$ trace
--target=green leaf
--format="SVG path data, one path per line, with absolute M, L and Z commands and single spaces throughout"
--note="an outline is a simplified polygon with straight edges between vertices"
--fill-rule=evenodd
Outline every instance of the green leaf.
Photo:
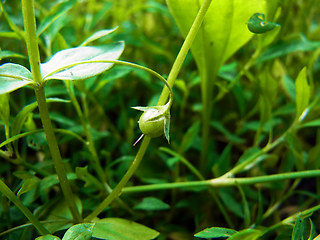
M 118 218 L 106 218 L 96 221 L 95 224 L 92 237 L 108 240 L 148 240 L 156 238 L 160 234 L 154 230 L 135 222 L 124 219 Z
M 31 112 L 38 106 L 38 102 L 34 102 L 26 106 L 19 112 L 15 118 L 12 123 L 12 134 L 13 136 L 19 134 L 21 130 L 23 125 Z M 71 101 L 57 98 L 48 98 L 50 99 L 46 99 L 46 102 L 69 102 Z
M 276 44 L 269 47 L 266 51 L 262 53 L 258 59 L 257 58 L 256 64 L 269 60 L 283 56 L 288 54 L 291 53 L 299 51 L 311 51 L 315 50 L 320 47 L 320 41 L 309 41 L 304 35 L 300 35 L 298 38 L 290 39 L 286 41 L 282 41 L 277 43 Z
M 4 59 L 5 58 L 25 58 L 23 59 L 27 58 L 25 56 L 18 53 L 13 52 L 8 50 L 4 50 L 0 51 L 0 60 Z
M 195 237 L 202 238 L 226 238 L 231 236 L 237 232 L 238 231 L 234 231 L 236 230 L 225 228 L 214 227 L 210 228 L 207 228 L 194 235 Z
M 304 67 L 299 73 L 295 83 L 296 89 L 296 118 L 301 120 L 302 119 L 305 117 L 303 113 L 304 113 L 308 106 L 310 97 L 310 87 L 307 80 L 306 67 Z
M 117 27 L 110 29 L 106 29 L 100 30 L 96 32 L 89 37 L 82 43 L 81 42 L 80 46 L 85 46 L 89 43 L 94 41 L 102 37 L 106 36 L 111 33 L 112 33 L 117 30 L 118 27 Z
M 229 57 L 235 53 L 239 48 L 249 41 L 253 34 L 247 28 L 246 24 L 249 18 L 256 12 L 264 12 L 265 8 L 265 1 L 257 0 L 214 0 L 211 4 L 201 26 L 201 28 L 196 37 L 191 48 L 192 53 L 200 72 L 203 95 L 203 99 L 206 104 L 211 101 L 213 82 L 217 75 L 219 69 Z M 200 1 L 196 0 L 166 0 L 169 8 L 183 36 L 186 36 L 199 10 Z
M 296 88 L 293 80 L 290 76 L 286 75 L 283 78 L 283 83 L 286 91 L 291 98 L 291 99 L 295 101 L 296 99 Z
M 46 219 L 50 221 L 51 222 L 45 223 L 44 224 L 46 228 L 47 228 L 49 232 L 57 232 L 55 231 L 66 229 L 72 226 L 73 219 L 69 208 L 65 201 L 61 201 L 57 202 L 55 206 L 50 208 L 49 210 L 50 210 L 49 214 Z M 79 198 L 76 197 L 74 200 L 75 200 L 77 208 L 81 215 L 82 209 L 82 204 Z M 38 190 L 41 191 L 49 191 L 46 189 Z M 70 180 L 69 176 L 68 179 Z
M 312 220 L 310 219 L 312 218 L 309 218 L 310 226 L 310 232 L 308 240 L 317 240 L 316 237 L 317 233 L 316 232 L 316 228 Z
M 0 66 L 0 94 L 8 93 L 18 89 L 22 87 L 32 83 L 32 76 L 30 71 L 26 68 L 18 64 L 6 63 Z
M 169 144 L 170 142 L 170 114 L 168 118 L 167 115 L 164 120 L 164 134 Z
M 320 125 L 320 119 L 315 119 L 317 120 L 313 120 L 311 121 L 300 125 L 300 127 L 319 127 Z
M 243 230 L 238 232 L 232 235 L 228 240 L 255 240 L 259 238 L 263 233 L 262 231 L 255 229 L 245 229 Z
M 181 154 L 182 153 L 186 151 L 191 147 L 199 133 L 200 129 L 200 121 L 197 121 L 190 127 L 184 135 L 181 142 L 180 146 L 181 150 Z
M 35 178 L 31 178 L 24 180 L 24 183 L 23 184 L 19 190 L 17 194 L 18 198 L 19 197 L 23 194 L 32 190 L 38 186 L 39 182 L 39 180 Z
M 41 22 L 37 29 L 37 36 L 39 36 L 51 25 L 62 15 L 64 14 L 73 7 L 73 5 L 78 1 L 74 0 L 69 0 L 65 1 L 62 1 L 54 6 L 55 7 L 51 8 L 49 12 L 46 16 Z
M 162 210 L 166 210 L 170 209 L 170 207 L 169 205 L 165 203 L 161 200 L 157 198 L 151 197 L 147 197 L 143 199 L 142 202 L 141 202 L 134 207 L 134 209 L 139 210 L 151 211 Z
M 219 131 L 227 137 L 231 142 L 238 143 L 244 143 L 245 141 L 245 140 L 229 132 L 220 122 L 216 121 L 211 121 L 210 123 L 212 127 L 213 127 Z
M 48 62 L 41 64 L 41 73 L 44 80 L 54 79 L 65 80 L 80 80 L 95 76 L 105 71 L 113 66 L 113 63 L 96 63 L 98 62 L 87 63 L 91 61 L 100 61 L 117 60 L 123 52 L 124 48 L 124 42 L 118 42 L 116 43 L 100 46 L 88 46 L 72 48 L 60 51 L 54 55 L 52 57 Z M 86 63 L 80 63 L 85 61 Z
M 47 235 L 38 237 L 34 240 L 60 240 L 60 238 L 56 236 L 52 235 L 48 235 L 50 234 Z
M 63 240 L 90 240 L 92 236 L 92 232 L 94 228 L 95 224 L 93 223 L 83 223 L 72 226 L 71 228 L 68 229 L 68 230 L 64 235 L 62 239 Z
M 297 218 L 293 229 L 292 236 L 292 240 L 299 240 L 304 239 L 305 227 L 304 223 L 304 219 L 302 217 L 300 213 Z

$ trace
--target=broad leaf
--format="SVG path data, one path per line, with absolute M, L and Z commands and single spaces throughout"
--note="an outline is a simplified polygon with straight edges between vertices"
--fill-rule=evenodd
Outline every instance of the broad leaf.
M 295 83 L 296 91 L 296 116 L 297 120 L 299 117 L 300 119 L 304 117 L 302 115 L 307 108 L 309 103 L 310 95 L 310 87 L 307 81 L 306 68 L 305 66 L 300 72 L 297 78 Z
M 0 94 L 8 93 L 15 90 L 32 83 L 32 76 L 30 71 L 26 68 L 18 64 L 7 63 L 0 66 Z
M 113 66 L 113 63 L 101 62 L 93 62 L 96 61 L 104 61 L 117 60 L 123 52 L 125 43 L 121 42 L 100 46 L 88 46 L 72 48 L 60 51 L 54 55 L 48 62 L 41 64 L 41 73 L 44 80 L 54 79 L 65 80 L 80 80 L 95 76 L 105 71 Z M 88 63 L 89 61 L 93 61 L 92 63 Z M 87 63 L 80 63 L 85 62 Z
M 206 15 L 199 32 L 192 45 L 191 50 L 199 70 L 201 78 L 203 94 L 203 98 L 208 103 L 211 98 L 211 94 L 213 84 L 212 82 L 215 78 L 219 69 L 227 59 L 249 40 L 253 35 L 247 28 L 247 22 L 255 12 L 265 12 L 265 1 L 259 0 L 213 0 Z M 201 1 L 195 0 L 166 0 L 169 8 L 179 28 L 184 36 L 186 36 L 198 12 Z
M 52 235 L 48 235 L 50 234 L 47 235 L 38 237 L 34 240 L 60 240 L 60 238 L 56 236 Z
M 193 56 L 196 60 L 198 67 L 202 67 L 201 63 L 205 63 L 209 64 L 208 60 L 214 60 L 209 63 L 219 64 L 220 65 L 224 62 L 236 51 L 250 39 L 253 35 L 247 28 L 246 24 L 250 18 L 254 13 L 264 11 L 265 7 L 265 1 L 257 0 L 248 1 L 244 0 L 213 0 L 202 25 L 202 28 L 195 40 L 192 47 Z M 168 5 L 183 35 L 186 36 L 192 24 L 199 9 L 199 0 L 167 0 Z
M 75 225 L 68 229 L 68 230 L 64 235 L 62 239 L 63 240 L 90 240 L 92 235 L 92 232 L 95 224 L 93 223 L 81 223 L 83 224 L 79 224 Z
M 92 237 L 109 240 L 148 240 L 156 238 L 160 234 L 154 230 L 140 224 L 125 219 L 117 218 L 106 218 L 104 219 L 98 220 L 95 224 Z
M 194 235 L 195 237 L 204 238 L 226 238 L 231 236 L 237 232 L 238 231 L 234 231 L 236 230 L 225 228 L 213 227 L 211 228 L 207 228 L 198 233 Z

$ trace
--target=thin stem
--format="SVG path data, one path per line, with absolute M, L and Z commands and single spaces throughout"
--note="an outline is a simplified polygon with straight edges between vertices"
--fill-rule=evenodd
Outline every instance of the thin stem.
M 30 65 L 33 78 L 33 81 L 37 83 L 38 87 L 35 87 L 35 92 L 37 99 L 41 118 L 45 134 L 46 134 L 47 141 L 60 183 L 61 187 L 74 220 L 77 222 L 81 222 L 82 219 L 77 209 L 71 189 L 68 181 L 66 177 L 66 173 L 63 165 L 62 160 L 56 139 L 54 133 L 48 111 L 45 98 L 44 90 L 44 86 L 40 71 L 40 57 L 36 33 L 36 26 L 34 10 L 34 0 L 22 0 L 22 8 L 25 31 L 27 48 Z
M 309 170 L 307 171 L 302 171 L 286 173 L 275 174 L 266 176 L 250 177 L 244 178 L 233 178 L 221 177 L 213 179 L 200 181 L 180 182 L 172 183 L 154 184 L 141 186 L 137 186 L 127 187 L 123 189 L 122 193 L 131 193 L 148 191 L 152 191 L 165 190 L 179 188 L 205 187 L 212 187 L 217 188 L 222 187 L 242 185 L 252 185 L 260 183 L 264 183 L 282 181 L 289 180 L 291 179 L 320 177 L 320 170 Z
M 206 13 L 212 1 L 213 0 L 204 0 L 194 21 L 190 29 L 180 50 L 176 58 L 168 77 L 167 81 L 171 88 L 172 88 L 177 77 L 181 69 L 183 63 L 189 50 L 190 50 L 192 44 L 202 23 Z M 158 105 L 163 105 L 166 101 L 168 97 L 169 94 L 168 89 L 164 88 L 159 98 Z
M 22 0 L 22 9 L 25 32 L 25 35 L 27 48 L 30 65 L 33 78 L 34 82 L 40 83 L 41 81 L 40 65 L 40 57 L 36 33 L 36 26 L 34 8 L 34 0 Z
M 49 114 L 45 98 L 44 89 L 42 86 L 35 90 L 36 98 L 37 98 L 38 106 L 43 127 L 53 162 L 57 173 L 61 188 L 67 203 L 72 215 L 75 222 L 81 222 L 82 219 L 78 210 L 76 206 L 74 197 L 68 179 L 67 181 L 66 172 L 62 160 L 60 152 L 49 115 Z
M 42 78 L 46 80 L 47 79 L 54 74 L 62 71 L 66 71 L 66 69 L 68 69 L 72 67 L 77 66 L 81 64 L 96 63 L 111 63 L 119 65 L 123 65 L 139 69 L 147 72 L 152 75 L 156 77 L 165 84 L 169 91 L 171 97 L 170 98 L 170 106 L 168 107 L 171 107 L 173 97 L 173 93 L 171 87 L 165 79 L 158 73 L 151 69 L 134 63 L 118 60 L 91 60 L 87 61 L 82 61 L 64 66 L 61 68 L 54 70 L 56 71 L 51 72 Z
M 179 73 L 185 58 L 198 31 L 206 13 L 212 0 L 204 0 L 193 24 L 186 38 L 176 59 L 168 76 L 168 80 L 164 82 L 168 87 L 164 88 L 158 101 L 157 106 L 165 104 L 170 93 L 173 94 L 171 89 L 174 84 L 174 82 Z M 150 138 L 146 136 L 143 140 L 139 150 L 132 164 L 125 175 L 111 193 L 90 215 L 85 218 L 85 221 L 90 221 L 106 208 L 122 191 L 122 190 L 125 185 L 129 180 L 139 165 L 143 157 L 150 142 Z
M 42 236 L 43 235 L 49 234 L 49 232 L 39 221 L 30 211 L 27 207 L 24 206 L 20 200 L 10 189 L 1 179 L 0 182 L 0 192 L 4 195 L 20 209 L 20 210 L 29 220 Z
M 143 140 L 139 150 L 133 162 L 128 170 L 118 184 L 103 202 L 89 215 L 84 219 L 85 222 L 89 222 L 94 218 L 100 214 L 113 200 L 119 196 L 122 192 L 123 187 L 124 187 L 134 173 L 138 167 L 143 158 L 145 152 L 148 146 L 150 141 L 150 137 L 145 136 Z

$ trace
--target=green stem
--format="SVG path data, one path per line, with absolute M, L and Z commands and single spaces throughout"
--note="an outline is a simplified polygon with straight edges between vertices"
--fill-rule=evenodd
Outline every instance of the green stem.
M 20 210 L 29 220 L 42 236 L 43 235 L 49 234 L 49 232 L 39 221 L 30 211 L 27 207 L 24 206 L 20 200 L 10 189 L 1 179 L 0 182 L 0 192 L 4 195 L 20 209 Z
M 75 222 L 81 222 L 81 217 L 77 209 L 71 189 L 68 181 L 66 177 L 66 173 L 63 165 L 62 160 L 56 139 L 54 133 L 48 111 L 45 98 L 44 90 L 44 86 L 42 83 L 42 79 L 40 69 L 40 57 L 36 33 L 36 26 L 34 10 L 34 0 L 22 0 L 22 8 L 25 31 L 27 48 L 30 65 L 33 78 L 33 81 L 37 83 L 38 87 L 35 88 L 35 92 L 42 122 L 53 161 L 55 166 L 62 190 L 65 196 L 66 200 L 71 212 Z
M 133 162 L 128 170 L 118 184 L 103 202 L 89 215 L 84 219 L 85 222 L 89 222 L 94 218 L 100 214 L 110 203 L 122 193 L 122 190 L 131 177 L 134 173 L 138 167 L 143 158 L 145 152 L 148 146 L 150 141 L 149 137 L 145 136 L 143 140 L 139 150 Z
M 68 206 L 75 222 L 82 222 L 82 219 L 78 210 L 76 206 L 74 197 L 68 180 L 67 180 L 65 168 L 64 168 L 60 152 L 49 115 L 44 92 L 44 87 L 42 86 L 35 90 L 36 98 L 37 98 L 38 106 L 43 127 L 46 137 L 49 148 L 53 162 L 57 173 L 61 188 Z
M 36 26 L 34 8 L 34 0 L 22 0 L 22 9 L 23 17 L 25 32 L 25 36 L 28 54 L 33 80 L 38 83 L 42 82 L 41 81 L 40 64 L 40 57 L 36 33 Z
M 175 61 L 169 74 L 167 81 L 164 82 L 170 86 L 164 88 L 158 101 L 157 106 L 165 104 L 170 93 L 173 94 L 171 89 L 174 84 L 175 79 L 176 79 L 181 68 L 185 58 L 198 31 L 206 13 L 212 0 L 204 0 L 191 28 L 185 40 Z M 113 190 L 111 194 L 89 215 L 85 219 L 85 221 L 90 221 L 106 208 L 121 192 L 122 189 L 129 180 L 139 165 L 143 157 L 150 142 L 150 138 L 146 136 L 143 140 L 139 150 L 132 164 L 125 175 L 118 184 Z
M 176 58 L 168 77 L 167 81 L 171 88 L 172 88 L 177 77 L 181 69 L 183 63 L 189 50 L 190 50 L 192 44 L 202 23 L 206 13 L 212 1 L 213 0 L 204 0 L 202 3 L 198 13 L 190 29 L 180 50 Z M 163 105 L 166 101 L 168 97 L 169 94 L 168 89 L 164 88 L 160 96 L 158 103 L 158 105 Z
M 205 187 L 213 187 L 215 188 L 242 185 L 252 185 L 260 183 L 264 183 L 281 181 L 293 179 L 311 178 L 316 177 L 320 177 L 320 170 L 310 170 L 306 171 L 303 171 L 277 174 L 265 176 L 252 177 L 242 178 L 233 178 L 221 177 L 213 179 L 200 181 L 180 182 L 172 183 L 154 184 L 141 186 L 137 186 L 127 187 L 123 189 L 122 193 L 132 193 L 148 191 L 152 191 L 165 190 L 179 188 Z

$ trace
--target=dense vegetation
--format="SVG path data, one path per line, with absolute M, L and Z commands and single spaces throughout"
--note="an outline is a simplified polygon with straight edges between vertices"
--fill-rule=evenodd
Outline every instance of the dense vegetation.
M 75 0 L 55 1 L 35 0 L 34 8 L 30 0 L 7 0 L 0 3 L 0 185 L 0 239 L 73 239 L 80 235 L 85 239 L 163 239 L 182 240 L 198 238 L 213 239 L 314 239 L 319 234 L 320 164 L 320 101 L 320 4 L 318 0 L 280 0 L 260 1 L 213 0 L 207 13 L 204 5 L 212 1 L 204 0 L 201 7 L 206 15 L 199 29 L 203 13 L 195 20 L 201 4 L 195 0 L 117 0 Z M 148 126 L 166 134 L 155 139 L 148 131 L 141 141 L 133 146 L 141 134 L 138 123 L 141 113 L 131 107 L 159 105 L 155 109 L 163 110 L 160 124 Z M 173 93 L 173 103 L 164 110 L 163 105 L 167 103 L 171 86 Z M 36 32 L 32 35 L 32 19 L 36 19 Z M 250 30 L 246 27 L 251 16 Z M 70 54 L 61 50 L 72 49 Z

